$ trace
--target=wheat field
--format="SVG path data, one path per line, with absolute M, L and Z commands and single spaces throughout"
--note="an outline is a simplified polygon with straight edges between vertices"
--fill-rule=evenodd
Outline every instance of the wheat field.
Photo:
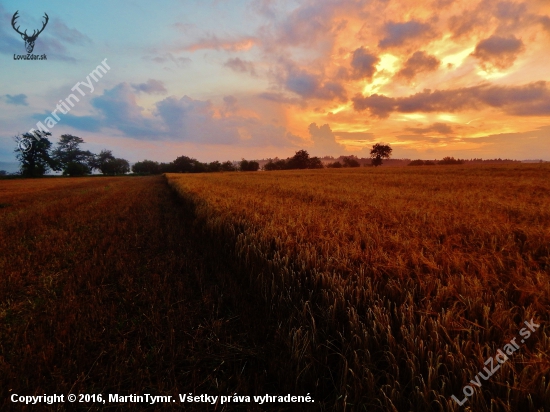
M 209 174 L 167 174 L 168 182 L 188 205 L 192 206 L 197 223 L 218 248 L 233 256 L 240 266 L 239 274 L 262 299 L 278 328 L 277 338 L 287 347 L 296 390 L 310 390 L 330 410 L 399 411 L 550 411 L 550 337 L 548 328 L 550 295 L 550 167 L 534 165 L 432 167 L 428 168 L 360 168 L 356 169 Z M 460 407 L 450 396 L 463 400 L 463 390 L 493 356 L 533 318 L 541 327 L 483 384 Z

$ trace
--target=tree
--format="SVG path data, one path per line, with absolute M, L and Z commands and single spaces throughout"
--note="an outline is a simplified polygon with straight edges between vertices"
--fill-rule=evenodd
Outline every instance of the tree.
M 104 149 L 97 155 L 93 156 L 93 160 L 90 162 L 90 166 L 95 169 L 99 170 L 105 175 L 116 175 L 128 173 L 130 169 L 128 161 L 124 159 L 117 158 L 113 156 L 112 151 Z
M 80 150 L 80 144 L 84 143 L 83 139 L 79 137 L 67 134 L 61 136 L 56 148 L 53 152 L 53 157 L 58 163 L 62 170 L 64 175 L 75 176 L 79 176 L 91 173 L 91 170 L 97 166 L 95 156 L 89 151 Z
M 136 162 L 132 167 L 132 171 L 133 173 L 144 174 L 157 174 L 160 172 L 159 167 L 159 163 L 155 161 L 147 160 L 143 160 L 145 161 Z
M 20 172 L 23 177 L 41 177 L 50 170 L 59 171 L 59 165 L 52 156 L 51 150 L 52 144 L 46 136 L 51 136 L 50 132 L 42 132 L 34 134 L 27 133 L 13 137 L 19 146 L 15 149 L 16 157 L 20 164 Z
M 236 169 L 235 165 L 231 161 L 227 161 L 221 164 L 221 171 L 225 171 L 230 172 L 237 170 Z
M 343 167 L 341 163 L 338 161 L 335 162 L 327 164 L 327 168 L 341 168 Z
M 320 158 L 318 157 L 313 157 L 309 159 L 308 169 L 320 169 L 324 168 L 324 166 Z
M 437 163 L 440 165 L 450 165 L 463 164 L 464 162 L 464 161 L 460 159 L 456 159 L 453 157 L 447 157 L 449 156 L 445 157 L 440 161 Z
M 343 157 L 342 162 L 343 160 L 343 167 L 360 167 L 360 164 L 355 156 L 350 156 L 346 157 Z
M 263 166 L 263 169 L 267 171 L 278 170 L 283 170 L 289 168 L 287 167 L 287 163 L 285 160 L 276 158 L 274 159 L 269 159 L 267 163 Z
M 382 165 L 382 159 L 389 159 L 392 152 L 392 148 L 388 145 L 378 143 L 373 146 L 370 152 L 371 162 L 373 166 L 378 166 Z
M 298 150 L 293 157 L 289 159 L 287 163 L 288 167 L 288 169 L 305 169 L 309 168 L 310 161 L 309 154 L 306 150 Z
M 220 172 L 222 169 L 222 164 L 218 161 L 212 161 L 214 162 L 210 162 L 207 167 L 208 172 Z
M 248 161 L 244 159 L 243 158 L 239 164 L 239 170 L 244 171 L 258 171 L 259 167 L 259 163 L 255 161 Z
M 423 166 L 425 164 L 423 160 L 419 159 L 417 160 L 412 161 L 407 165 L 410 166 Z

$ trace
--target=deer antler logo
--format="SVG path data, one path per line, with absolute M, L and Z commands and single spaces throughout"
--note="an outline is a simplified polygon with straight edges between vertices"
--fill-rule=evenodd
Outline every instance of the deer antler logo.
M 34 44 L 39 34 L 43 31 L 47 24 L 49 20 L 48 14 L 44 13 L 45 22 L 44 20 L 43 26 L 38 32 L 34 30 L 32 35 L 30 36 L 27 35 L 27 29 L 24 33 L 18 30 L 20 26 L 15 27 L 16 21 L 18 17 L 18 11 L 16 11 L 12 18 L 12 26 L 17 33 L 19 33 L 25 42 L 25 47 L 28 54 L 32 53 L 34 48 Z

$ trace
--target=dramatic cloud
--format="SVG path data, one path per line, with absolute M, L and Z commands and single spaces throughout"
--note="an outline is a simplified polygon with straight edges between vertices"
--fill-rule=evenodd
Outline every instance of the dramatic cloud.
M 517 57 L 525 48 L 522 40 L 518 39 L 513 36 L 507 37 L 492 36 L 478 43 L 474 52 L 472 55 L 480 60 L 482 67 L 486 70 L 492 67 L 502 70 L 506 69 L 512 66 Z
M 92 106 L 98 110 L 102 115 L 100 119 L 102 126 L 114 128 L 123 131 L 126 135 L 136 137 L 157 137 L 163 134 L 159 124 L 152 119 L 145 118 L 143 114 L 143 108 L 137 105 L 136 98 L 132 90 L 134 89 L 127 83 L 122 83 L 109 90 L 105 90 L 103 95 L 92 99 Z
M 408 80 L 412 80 L 418 73 L 423 72 L 435 71 L 439 67 L 440 61 L 434 56 L 430 55 L 423 51 L 417 51 L 410 57 L 407 60 L 397 74 L 397 78 L 398 77 Z
M 311 139 L 314 143 L 313 154 L 321 156 L 325 155 L 340 156 L 345 150 L 345 146 L 337 142 L 334 134 L 328 124 L 325 124 L 319 127 L 315 123 L 311 123 L 308 128 Z
M 437 122 L 425 128 L 421 128 L 407 127 L 405 130 L 418 134 L 437 133 L 443 135 L 448 135 L 453 133 L 453 129 L 448 124 L 442 123 Z
M 376 70 L 376 66 L 380 61 L 379 57 L 369 51 L 363 47 L 362 47 L 355 50 L 352 57 L 351 65 L 353 72 L 353 77 L 357 79 L 365 79 L 363 78 L 371 79 L 374 74 Z
M 420 112 L 455 112 L 476 109 L 485 107 L 498 108 L 509 114 L 521 116 L 538 115 L 550 115 L 550 92 L 545 81 L 541 81 L 521 86 L 498 86 L 486 84 L 478 86 L 455 89 L 434 91 L 428 90 L 406 97 L 398 97 L 394 98 L 376 94 L 368 96 L 356 95 L 352 100 L 355 111 L 362 111 L 369 109 L 372 115 L 381 118 L 386 118 L 393 112 L 409 113 Z
M 12 105 L 17 105 L 28 106 L 27 97 L 27 95 L 23 94 L 14 95 L 14 96 L 7 94 L 5 95 L 6 101 L 6 103 Z
M 427 23 L 422 23 L 415 20 L 412 20 L 407 22 L 388 22 L 385 26 L 386 37 L 385 37 L 379 41 L 378 46 L 382 49 L 401 46 L 413 39 L 422 39 L 431 38 L 435 36 L 431 26 Z
M 180 97 L 171 96 L 155 103 L 155 109 L 150 117 L 137 103 L 135 93 L 136 88 L 126 83 L 121 83 L 112 89 L 106 90 L 104 94 L 92 100 L 92 105 L 98 112 L 92 116 L 83 116 L 63 115 L 61 120 L 64 124 L 80 130 L 97 132 L 107 128 L 121 131 L 125 136 L 137 139 L 148 139 L 206 144 L 238 145 L 245 147 L 263 147 L 268 146 L 294 148 L 299 147 L 303 141 L 300 137 L 293 135 L 283 126 L 264 123 L 255 113 L 240 110 L 237 99 L 231 95 L 224 96 L 222 106 L 216 107 L 209 101 L 193 99 L 188 96 Z M 34 116 L 39 120 L 43 120 L 44 116 Z
M 142 92 L 148 94 L 163 94 L 167 92 L 163 82 L 158 80 L 150 79 L 145 83 L 131 85 L 134 90 L 138 92 Z
M 294 66 L 289 66 L 284 84 L 287 89 L 305 98 L 312 98 L 324 100 L 338 100 L 343 102 L 347 101 L 346 91 L 342 84 L 337 82 L 328 80 L 323 82 L 322 76 L 311 73 L 303 69 L 298 68 Z
M 265 92 L 258 94 L 258 97 L 270 101 L 287 105 L 296 105 L 300 106 L 305 107 L 305 102 L 301 99 L 294 97 L 290 97 L 286 96 L 281 93 Z
M 230 58 L 225 62 L 224 66 L 228 67 L 237 72 L 244 73 L 248 73 L 253 76 L 257 76 L 253 63 L 236 57 L 237 58 Z

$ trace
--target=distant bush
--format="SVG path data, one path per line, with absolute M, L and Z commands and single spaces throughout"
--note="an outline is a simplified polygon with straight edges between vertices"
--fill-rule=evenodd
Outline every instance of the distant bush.
M 341 168 L 344 166 L 338 161 L 335 162 L 327 164 L 327 168 Z
M 84 176 L 90 174 L 90 169 L 87 165 L 77 162 L 68 162 L 65 166 L 65 168 L 62 175 L 66 175 L 74 177 L 75 176 Z
M 464 162 L 464 161 L 460 159 L 456 159 L 453 157 L 445 157 L 437 163 L 440 165 L 452 165 L 463 164 Z
M 421 166 L 425 165 L 425 162 L 422 160 L 418 159 L 418 160 L 411 161 L 408 165 L 409 166 Z
M 255 161 L 249 161 L 244 159 L 243 158 L 239 164 L 239 170 L 242 171 L 258 171 L 259 169 L 259 163 Z
M 133 173 L 144 174 L 156 174 L 160 173 L 159 167 L 159 163 L 155 161 L 147 160 L 142 160 L 144 161 L 136 162 L 132 167 L 132 171 Z
M 320 158 L 316 157 L 310 157 L 308 152 L 304 150 L 301 150 L 296 152 L 294 156 L 285 160 L 281 159 L 270 159 L 262 168 L 267 171 L 278 170 L 305 169 L 319 169 L 324 167 Z
M 349 157 L 345 157 L 342 159 L 343 163 L 343 167 L 360 167 L 360 164 L 355 156 L 347 156 Z
M 427 160 L 425 162 L 424 160 L 424 165 L 429 166 L 435 165 L 437 164 L 433 161 Z

